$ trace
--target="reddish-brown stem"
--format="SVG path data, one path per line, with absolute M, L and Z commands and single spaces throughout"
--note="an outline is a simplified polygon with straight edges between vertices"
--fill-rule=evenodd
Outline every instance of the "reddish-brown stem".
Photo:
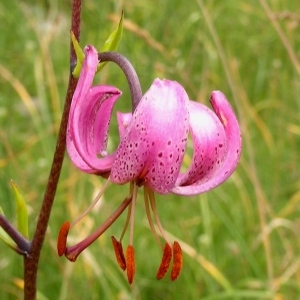
M 80 31 L 81 11 L 81 0 L 73 0 L 72 14 L 71 25 L 71 30 L 74 34 L 78 42 L 79 42 L 80 38 Z M 71 39 L 70 42 L 70 64 L 72 65 L 73 62 L 76 61 L 76 55 L 75 50 L 73 46 Z M 72 77 L 71 74 L 70 77 Z
M 37 281 L 37 276 L 40 254 L 44 241 L 46 231 L 58 183 L 63 162 L 66 145 L 66 132 L 70 107 L 71 102 L 77 83 L 77 79 L 73 78 L 72 74 L 70 73 L 69 81 L 63 113 L 55 151 L 47 185 L 45 191 L 41 209 L 39 214 L 35 232 L 33 238 L 29 251 L 28 256 L 24 257 L 24 300 L 32 300 L 36 299 Z M 81 0 L 74 0 L 72 10 L 72 20 L 71 29 L 75 35 L 76 39 L 79 40 L 80 28 Z M 70 56 L 71 65 L 76 59 L 76 55 L 72 46 L 71 45 Z

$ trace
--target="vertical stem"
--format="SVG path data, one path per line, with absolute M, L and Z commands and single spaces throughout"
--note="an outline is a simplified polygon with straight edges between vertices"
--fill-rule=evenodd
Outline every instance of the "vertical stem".
M 65 104 L 58 137 L 55 151 L 47 185 L 45 191 L 41 209 L 39 214 L 35 232 L 33 238 L 29 252 L 27 257 L 24 257 L 24 300 L 31 300 L 36 299 L 36 287 L 38 267 L 39 259 L 44 240 L 47 227 L 58 183 L 63 162 L 66 145 L 66 132 L 70 107 L 71 102 L 77 83 L 77 79 L 73 78 L 72 74 L 70 73 L 68 88 L 66 96 Z M 81 0 L 74 0 L 72 10 L 72 21 L 71 28 L 77 39 L 79 41 L 80 28 Z M 71 65 L 76 59 L 76 53 L 71 45 L 70 56 Z

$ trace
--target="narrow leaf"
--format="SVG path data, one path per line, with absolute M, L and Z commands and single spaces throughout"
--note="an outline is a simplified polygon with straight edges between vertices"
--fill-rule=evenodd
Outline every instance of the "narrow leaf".
M 105 42 L 101 50 L 101 52 L 113 51 L 117 50 L 119 44 L 121 39 L 123 30 L 123 26 L 124 12 L 122 11 L 121 17 L 118 27 L 113 31 Z M 106 63 L 107 62 L 103 63 L 100 63 L 97 69 L 97 73 L 98 72 L 103 68 Z
M 28 213 L 26 203 L 23 197 L 17 187 L 15 183 L 11 180 L 11 185 L 13 190 L 16 203 L 17 213 L 17 228 L 20 233 L 26 238 L 28 238 Z
M 16 244 L 11 238 L 5 231 L 1 226 L 0 228 L 0 239 L 8 246 L 13 249 L 17 249 L 17 245 Z M 4 217 L 4 214 L 2 209 L 0 206 L 0 215 L 1 213 Z
M 72 75 L 76 78 L 78 78 L 79 77 L 82 66 L 83 61 L 85 57 L 85 55 L 78 42 L 73 32 L 72 31 L 70 32 L 71 36 L 71 40 L 76 54 L 77 60 L 76 66 L 75 67 L 72 73 Z

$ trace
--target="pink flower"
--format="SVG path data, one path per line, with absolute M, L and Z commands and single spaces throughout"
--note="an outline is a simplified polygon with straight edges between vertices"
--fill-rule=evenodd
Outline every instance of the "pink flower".
M 190 100 L 184 88 L 175 81 L 155 79 L 149 90 L 145 93 L 133 113 L 117 113 L 120 142 L 115 152 L 108 154 L 107 149 L 108 132 L 113 106 L 122 93 L 114 87 L 106 86 L 92 86 L 93 79 L 99 62 L 96 50 L 91 46 L 87 46 L 85 50 L 86 55 L 71 107 L 67 135 L 67 149 L 72 162 L 83 172 L 97 174 L 108 177 L 108 181 L 117 184 L 130 183 L 130 191 L 129 195 L 120 206 L 121 212 L 114 216 L 113 222 L 129 204 L 130 232 L 130 245 L 124 258 L 120 242 L 113 238 L 114 248 L 120 265 L 124 262 L 130 284 L 135 273 L 133 242 L 133 231 L 134 209 L 138 188 L 143 186 L 144 190 L 146 210 L 150 226 L 159 241 L 150 214 L 150 206 L 153 211 L 160 233 L 166 241 L 163 258 L 156 278 L 162 278 L 167 271 L 173 254 L 174 260 L 171 277 L 174 281 L 179 275 L 182 263 L 182 256 L 179 244 L 175 242 L 172 246 L 162 228 L 156 210 L 154 193 L 164 194 L 171 193 L 182 195 L 196 195 L 210 190 L 224 182 L 234 171 L 238 163 L 241 152 L 241 135 L 239 125 L 233 109 L 224 95 L 219 91 L 212 92 L 210 100 L 213 110 L 199 103 Z M 189 133 L 193 144 L 193 155 L 191 164 L 185 173 L 180 172 L 187 145 Z M 77 256 L 87 245 L 86 240 L 81 247 L 75 246 L 61 250 L 70 260 L 75 260 Z M 93 240 L 103 232 L 106 228 L 99 231 L 94 235 Z

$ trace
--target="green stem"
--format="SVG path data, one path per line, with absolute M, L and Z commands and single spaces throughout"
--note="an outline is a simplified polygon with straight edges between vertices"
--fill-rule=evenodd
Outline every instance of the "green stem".
M 66 132 L 70 107 L 72 99 L 77 83 L 77 79 L 73 78 L 70 72 L 69 82 L 67 91 L 65 104 L 58 137 L 55 151 L 47 185 L 45 191 L 43 200 L 31 246 L 28 252 L 28 256 L 24 257 L 24 300 L 32 300 L 36 299 L 37 284 L 37 276 L 40 253 L 44 242 L 46 230 L 47 228 L 56 191 L 60 175 L 63 162 L 66 145 Z M 72 20 L 71 29 L 75 35 L 76 39 L 79 40 L 80 30 L 81 0 L 74 0 L 72 10 Z M 70 56 L 70 64 L 76 60 L 76 53 L 71 45 Z

